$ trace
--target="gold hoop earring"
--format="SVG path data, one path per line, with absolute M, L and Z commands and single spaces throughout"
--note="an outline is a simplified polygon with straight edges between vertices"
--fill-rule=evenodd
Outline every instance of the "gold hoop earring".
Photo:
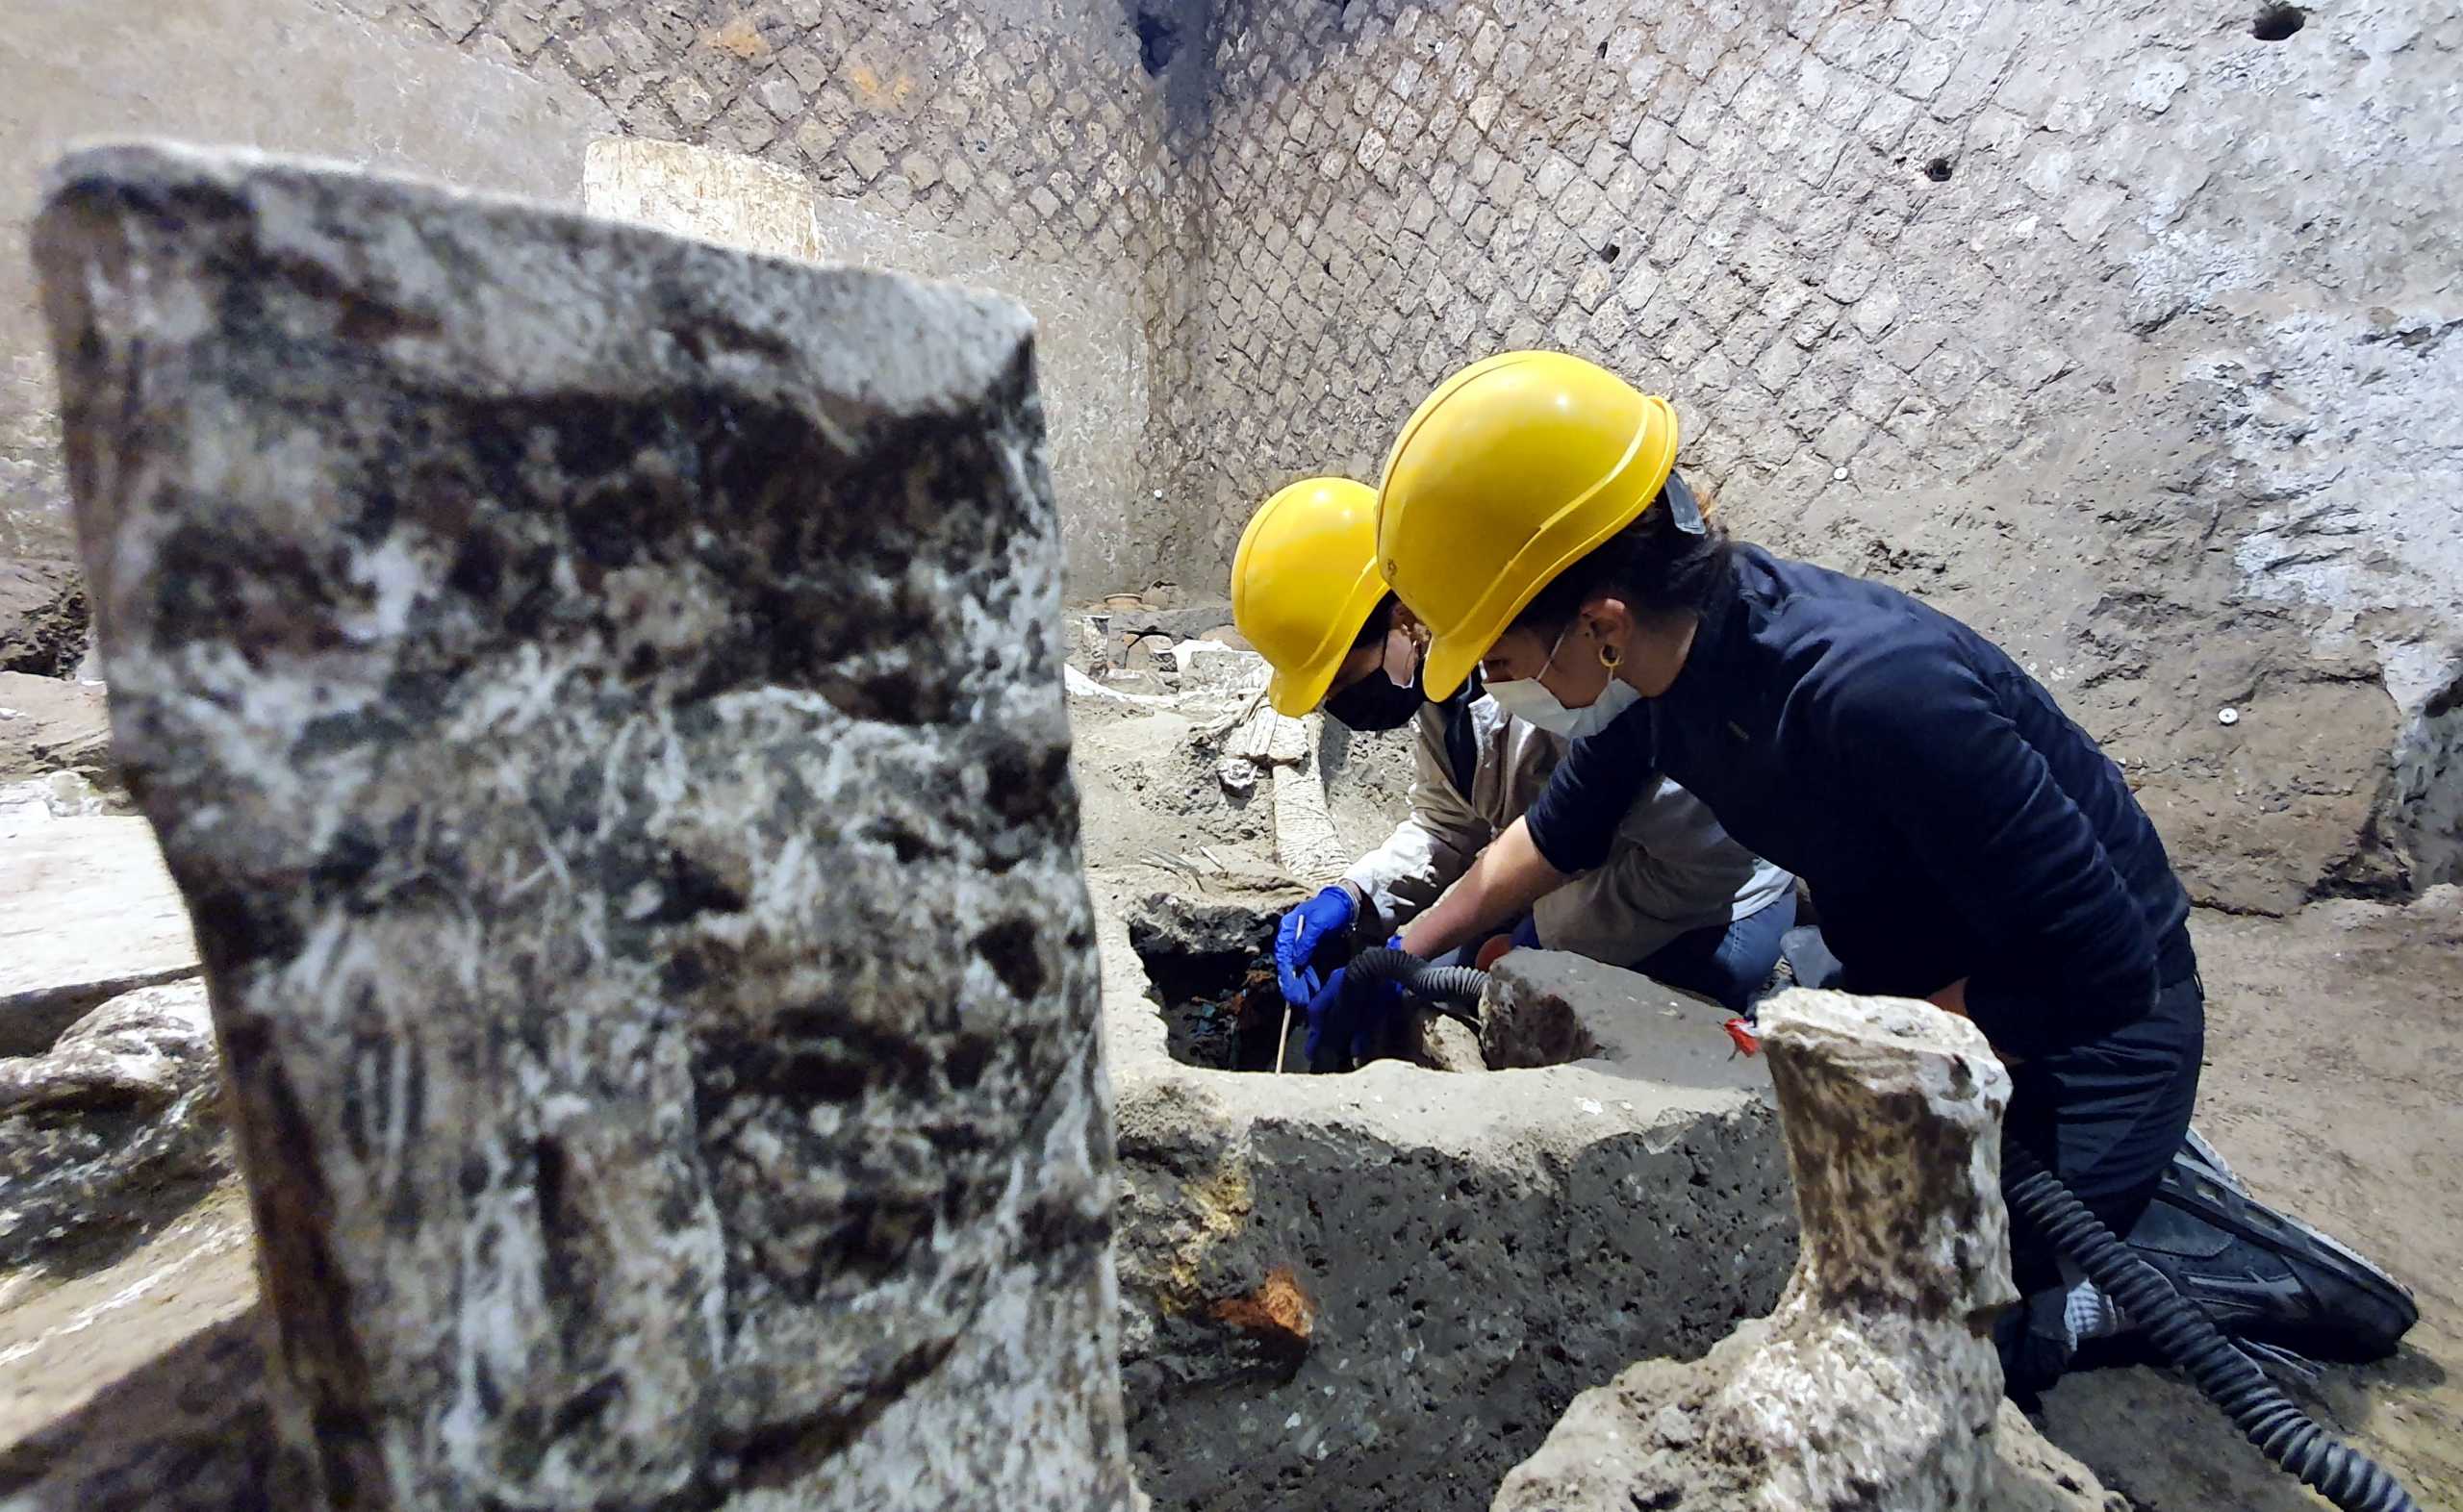
M 1601 664 L 1612 673 L 1621 665 L 1622 655 L 1621 649 L 1612 643 L 1602 643 L 1598 654 Z

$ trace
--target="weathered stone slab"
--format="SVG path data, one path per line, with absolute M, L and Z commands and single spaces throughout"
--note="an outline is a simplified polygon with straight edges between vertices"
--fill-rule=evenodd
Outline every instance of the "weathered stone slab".
M 2009 1277 L 2007 1222 L 1998 1188 L 1998 1135 L 2010 1080 L 1973 1024 L 1919 1002 L 1795 990 L 1763 1005 L 1759 1023 L 1782 1115 L 1801 1229 L 1797 1268 L 1774 1313 L 1740 1329 L 1696 1364 L 1648 1360 L 1577 1400 L 1539 1451 L 1507 1477 L 1492 1505 L 1500 1512 L 1623 1512 L 1637 1506 L 1670 1509 L 1758 1507 L 1929 1512 L 2100 1507 L 2104 1494 L 2084 1470 L 2037 1440 L 2021 1416 L 2005 1408 L 1990 1323 L 2016 1296 Z
M 131 781 L 198 920 L 267 1280 L 277 1478 L 355 1508 L 1124 1506 L 1110 1264 L 1111 1152 L 1056 645 L 1059 560 L 1026 314 L 998 298 L 863 272 L 765 261 L 645 230 L 253 155 L 114 147 L 60 166 L 35 238 L 60 360 L 81 536 Z
M 83 1014 L 118 993 L 194 975 L 200 967 L 189 916 L 146 820 L 133 817 L 96 817 L 68 819 L 35 819 L 0 824 L 0 1056 L 38 1054 Z

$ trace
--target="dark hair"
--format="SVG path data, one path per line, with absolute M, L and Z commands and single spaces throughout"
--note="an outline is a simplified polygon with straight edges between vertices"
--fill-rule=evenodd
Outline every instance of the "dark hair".
M 1573 620 L 1586 601 L 1604 592 L 1622 598 L 1638 616 L 1646 619 L 1708 610 L 1727 576 L 1733 545 L 1719 522 L 1706 518 L 1702 535 L 1678 530 L 1665 490 L 1634 521 L 1550 580 L 1512 621 L 1513 628 L 1557 630 Z
M 1389 590 L 1367 617 L 1352 644 L 1355 650 L 1383 641 L 1390 630 L 1396 597 Z

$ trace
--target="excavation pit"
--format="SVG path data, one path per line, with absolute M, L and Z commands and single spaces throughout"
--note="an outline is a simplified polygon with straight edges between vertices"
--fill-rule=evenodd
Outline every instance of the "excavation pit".
M 1411 1504 L 1446 1512 L 1478 1512 L 1510 1466 L 1534 1451 L 1565 1402 L 1639 1357 L 1691 1355 L 1773 1301 L 1794 1252 L 1785 1176 L 1762 1062 L 1733 1058 L 1715 1010 L 1640 977 L 1548 951 L 1513 952 L 1494 971 L 1501 1050 L 1521 1066 L 1449 1075 L 1392 1057 L 1345 1074 L 1226 1075 L 1190 1058 L 1169 1010 L 1261 962 L 1296 889 L 1218 902 L 1199 895 L 1124 899 L 1104 932 L 1106 1026 L 1123 1175 L 1117 1231 L 1130 1444 L 1155 1505 L 1188 1512 L 1220 1504 L 1224 1485 L 1271 1486 L 1276 1506 L 1316 1512 L 1396 1504 L 1395 1465 L 1447 1464 L 1443 1480 L 1410 1488 Z M 1578 1035 L 1554 1024 L 1568 1015 L 1589 1027 Z
M 1165 1050 L 1176 1062 L 1213 1071 L 1308 1072 L 1306 1014 L 1285 1008 L 1272 950 L 1282 911 L 1156 893 L 1130 911 L 1130 938 L 1148 977 L 1147 995 L 1165 1025 Z M 1482 1071 L 1474 1028 L 1435 1024 L 1424 1011 L 1390 1022 L 1380 1055 L 1433 1070 Z
M 1146 971 L 1149 996 L 1165 1023 L 1167 1054 L 1181 1064 L 1220 1071 L 1274 1071 L 1277 1064 L 1277 1043 L 1285 1021 L 1271 949 L 1281 910 L 1155 893 L 1130 911 L 1128 921 L 1130 943 Z M 1300 1041 L 1306 1026 L 1294 1019 L 1284 1069 L 1301 1068 Z

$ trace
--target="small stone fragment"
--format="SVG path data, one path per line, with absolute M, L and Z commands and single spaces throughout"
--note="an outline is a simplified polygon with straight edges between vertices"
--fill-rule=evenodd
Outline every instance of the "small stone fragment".
M 0 1270 L 63 1263 L 76 1246 L 140 1225 L 166 1205 L 152 1199 L 158 1192 L 192 1192 L 230 1172 L 213 1033 L 202 982 L 140 989 L 114 998 L 81 1019 L 42 1054 L 0 1059 Z

